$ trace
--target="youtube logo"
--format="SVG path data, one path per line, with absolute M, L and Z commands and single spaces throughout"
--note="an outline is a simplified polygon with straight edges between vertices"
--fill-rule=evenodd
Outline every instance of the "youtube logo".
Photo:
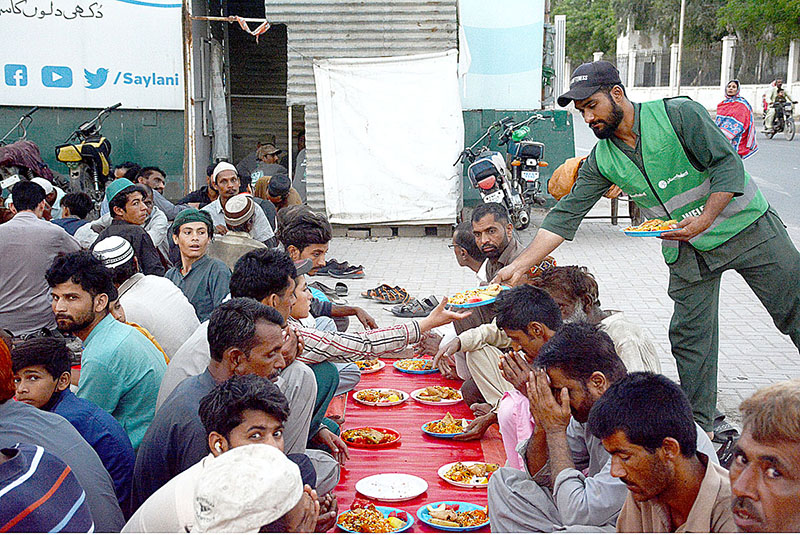
M 68 88 L 72 86 L 73 81 L 71 68 L 64 66 L 44 66 L 41 70 L 41 75 L 42 83 L 45 87 L 58 88 Z

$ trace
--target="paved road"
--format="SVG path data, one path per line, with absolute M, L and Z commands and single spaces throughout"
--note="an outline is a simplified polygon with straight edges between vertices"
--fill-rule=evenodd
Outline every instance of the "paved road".
M 800 134 L 791 142 L 782 137 L 769 140 L 763 134 L 757 133 L 758 152 L 745 161 L 745 167 L 755 179 L 767 198 L 793 233 L 800 233 L 800 211 L 797 207 L 798 198 L 800 198 Z M 596 138 L 579 114 L 573 113 L 576 154 L 587 154 L 595 144 Z

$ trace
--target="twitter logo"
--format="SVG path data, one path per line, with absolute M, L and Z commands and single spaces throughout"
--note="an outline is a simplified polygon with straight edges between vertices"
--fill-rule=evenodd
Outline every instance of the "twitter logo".
M 86 82 L 86 87 L 89 89 L 97 89 L 103 86 L 107 80 L 108 73 L 108 69 L 104 68 L 98 68 L 96 72 L 93 73 L 86 69 L 84 69 L 84 74 Z

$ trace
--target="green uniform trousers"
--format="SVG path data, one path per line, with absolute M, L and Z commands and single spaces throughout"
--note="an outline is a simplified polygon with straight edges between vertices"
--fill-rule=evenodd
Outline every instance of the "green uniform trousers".
M 317 384 L 317 394 L 311 420 L 309 434 L 309 445 L 319 430 L 321 424 L 325 425 L 333 432 L 338 434 L 338 426 L 333 422 L 325 417 L 327 410 L 337 388 L 339 383 L 339 375 L 338 371 L 334 365 L 328 361 L 324 361 L 310 366 L 315 376 Z
M 781 332 L 790 336 L 796 347 L 800 348 L 800 256 L 776 214 L 769 212 L 764 217 L 774 217 L 777 222 L 775 235 L 711 271 L 704 260 L 689 244 L 681 242 L 679 259 L 671 265 L 668 294 L 675 304 L 669 330 L 669 336 L 682 387 L 690 400 L 695 420 L 706 431 L 712 431 L 717 398 L 718 354 L 719 339 L 718 324 L 720 280 L 723 272 L 732 269 L 741 275 L 770 314 L 776 326 Z M 690 281 L 680 275 L 686 262 L 698 262 L 700 270 L 700 280 Z

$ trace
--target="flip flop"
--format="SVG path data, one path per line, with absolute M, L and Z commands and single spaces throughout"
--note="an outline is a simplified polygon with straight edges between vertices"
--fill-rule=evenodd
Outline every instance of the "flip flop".
M 335 286 L 335 290 L 336 294 L 340 297 L 344 297 L 348 295 L 349 291 L 347 285 L 341 282 L 337 282 Z

